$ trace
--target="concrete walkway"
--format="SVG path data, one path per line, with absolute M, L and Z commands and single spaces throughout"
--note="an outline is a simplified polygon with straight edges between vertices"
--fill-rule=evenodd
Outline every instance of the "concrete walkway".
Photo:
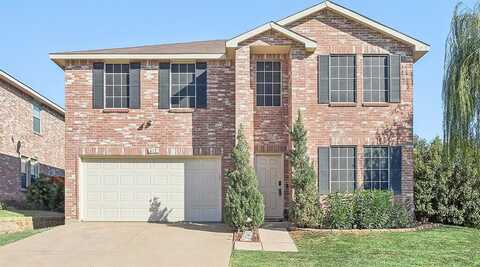
M 47 266 L 51 267 L 60 266 L 66 266 L 70 267 L 83 266 L 93 267 L 100 266 L 110 266 L 114 267 L 131 266 L 228 266 L 232 247 L 232 234 L 223 224 L 162 224 L 140 223 L 118 223 L 74 223 L 57 227 L 22 240 L 0 247 L 0 266 L 34 266 L 38 267 Z
M 277 252 L 299 252 L 295 244 L 290 235 L 286 229 L 288 225 L 285 223 L 267 223 L 259 229 L 259 232 L 261 243 L 257 242 L 235 242 L 235 249 L 242 250 L 259 250 Z

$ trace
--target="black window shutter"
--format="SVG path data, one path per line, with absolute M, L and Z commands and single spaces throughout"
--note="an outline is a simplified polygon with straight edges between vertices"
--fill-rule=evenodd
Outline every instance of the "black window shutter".
M 104 63 L 93 63 L 92 84 L 92 90 L 93 108 L 96 109 L 103 109 L 104 107 Z
M 401 194 L 402 164 L 402 147 L 400 146 L 393 146 L 395 147 L 390 147 L 390 176 L 391 188 L 396 196 Z
M 205 62 L 199 62 L 197 63 L 196 64 L 196 107 L 199 108 L 207 108 L 207 63 Z
M 132 63 L 130 64 L 129 73 L 129 108 L 134 109 L 139 109 L 140 107 L 141 92 L 140 91 L 140 81 L 141 77 L 140 76 L 141 64 L 139 63 Z
M 330 86 L 329 77 L 329 72 L 330 56 L 328 55 L 319 55 L 318 58 L 318 103 L 323 104 L 329 103 L 329 84 Z
M 319 147 L 318 150 L 318 174 L 319 180 L 318 185 L 320 194 L 329 194 L 330 192 L 329 179 L 330 179 L 329 174 L 330 174 L 329 167 L 329 161 L 330 163 L 329 154 L 329 147 Z
M 170 63 L 160 63 L 159 66 L 159 86 L 158 90 L 159 90 L 158 95 L 159 109 L 169 109 L 170 107 Z
M 389 60 L 389 68 L 390 72 L 389 83 L 389 102 L 398 103 L 400 102 L 400 70 L 401 56 L 399 55 L 390 55 Z

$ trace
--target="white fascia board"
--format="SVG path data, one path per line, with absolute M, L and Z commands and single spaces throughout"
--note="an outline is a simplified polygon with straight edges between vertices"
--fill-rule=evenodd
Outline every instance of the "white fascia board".
M 30 96 L 37 101 L 49 107 L 58 112 L 62 115 L 64 116 L 65 114 L 65 110 L 54 102 L 43 96 L 28 86 L 24 84 L 7 73 L 1 70 L 0 71 L 0 76 L 8 82 L 25 93 Z
M 94 54 L 70 54 L 49 54 L 50 59 L 55 60 L 72 60 L 103 59 L 130 59 L 134 60 L 143 59 L 150 60 L 157 59 L 161 60 L 174 59 L 224 59 L 226 55 L 222 53 L 214 54 Z
M 418 52 L 424 52 L 423 54 L 430 50 L 430 46 L 427 44 L 417 40 L 402 33 L 379 23 L 357 13 L 336 4 L 328 1 L 322 3 L 302 11 L 291 16 L 285 18 L 277 22 L 280 25 L 284 26 L 302 18 L 326 8 L 330 9 L 370 27 L 370 28 L 377 30 L 414 46 L 417 53 Z
M 269 22 L 252 30 L 238 36 L 226 42 L 226 47 L 231 48 L 237 48 L 240 42 L 247 40 L 257 35 L 272 29 L 283 34 L 292 39 L 304 44 L 306 49 L 309 50 L 316 49 L 317 45 L 316 42 L 300 35 L 290 30 L 285 28 L 278 24 L 274 22 Z

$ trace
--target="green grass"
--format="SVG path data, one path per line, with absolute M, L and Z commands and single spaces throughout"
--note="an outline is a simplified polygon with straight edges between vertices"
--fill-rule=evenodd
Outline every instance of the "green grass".
M 480 266 L 480 230 L 458 227 L 443 227 L 438 229 L 401 233 L 379 233 L 362 235 L 344 234 L 326 234 L 303 232 L 291 233 L 300 252 L 297 253 L 261 252 L 243 251 L 234 251 L 231 260 L 231 266 Z
M 3 246 L 10 243 L 23 239 L 38 233 L 48 230 L 48 228 L 43 228 L 45 229 L 29 230 L 28 230 L 20 232 L 5 234 L 0 234 L 0 246 Z
M 24 217 L 24 215 L 20 213 L 15 212 L 6 210 L 0 210 L 0 218 L 15 217 Z

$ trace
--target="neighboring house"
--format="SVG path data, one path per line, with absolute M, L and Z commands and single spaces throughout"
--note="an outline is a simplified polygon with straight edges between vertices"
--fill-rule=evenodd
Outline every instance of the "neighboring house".
M 41 174 L 49 176 L 64 176 L 64 109 L 0 69 L 0 113 L 2 120 L 0 127 L 0 201 L 5 201 L 11 204 L 21 204 L 25 199 L 26 190 L 33 180 L 38 179 Z
M 66 215 L 68 219 L 116 221 L 221 221 L 223 198 L 226 186 L 225 173 L 231 166 L 231 152 L 235 142 L 235 132 L 243 125 L 259 180 L 259 185 L 265 199 L 267 218 L 282 218 L 292 194 L 289 164 L 286 157 L 291 146 L 288 131 L 300 110 L 303 114 L 308 135 L 308 152 L 318 174 L 319 192 L 324 195 L 333 192 L 350 192 L 356 189 L 392 189 L 398 200 L 407 202 L 413 200 L 413 64 L 429 51 L 429 45 L 331 2 L 324 2 L 276 22 L 269 22 L 232 39 L 72 52 L 52 53 L 49 57 L 64 70 L 66 99 Z

